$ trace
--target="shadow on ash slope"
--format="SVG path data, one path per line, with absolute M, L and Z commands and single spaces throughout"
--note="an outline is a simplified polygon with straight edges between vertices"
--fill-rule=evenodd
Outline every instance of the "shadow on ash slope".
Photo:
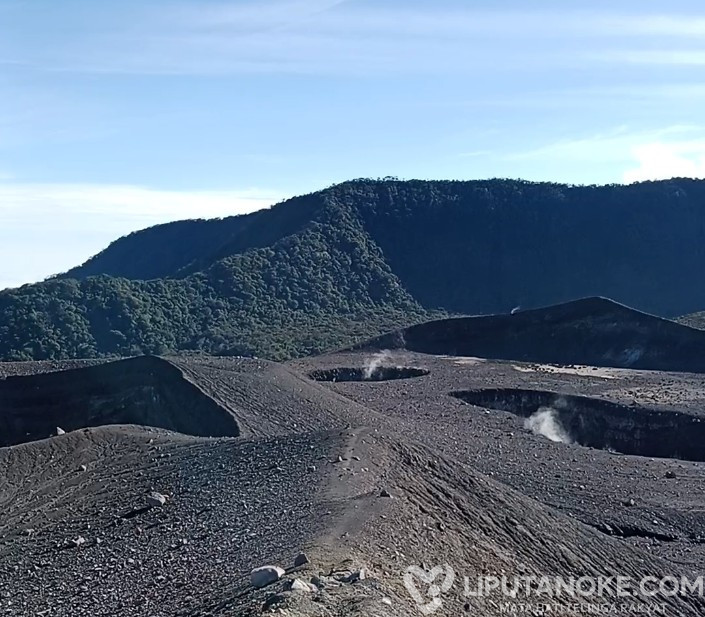
M 594 448 L 614 451 L 625 454 L 696 461 L 705 461 L 705 423 L 699 418 L 684 413 L 646 409 L 635 406 L 628 406 L 600 399 L 573 395 L 563 395 L 548 391 L 515 389 L 484 389 L 480 390 L 452 392 L 451 395 L 467 403 L 481 407 L 508 412 L 526 418 L 524 427 L 555 442 L 572 443 Z
M 67 431 L 103 425 L 130 424 L 155 427 L 197 436 L 238 437 L 240 429 L 234 416 L 204 393 L 175 366 L 167 361 L 154 357 L 139 357 L 130 359 L 77 369 L 41 374 L 9 377 L 0 381 L 0 446 L 7 446 L 45 438 L 56 433 L 57 426 Z

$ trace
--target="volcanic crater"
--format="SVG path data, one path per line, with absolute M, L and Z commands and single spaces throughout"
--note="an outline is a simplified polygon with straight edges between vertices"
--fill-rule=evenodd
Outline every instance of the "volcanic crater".
M 386 381 L 422 377 L 430 374 L 429 370 L 420 368 L 410 367 L 398 367 L 391 367 L 363 368 L 341 367 L 328 369 L 316 370 L 309 373 L 310 378 L 316 381 L 331 382 L 341 382 L 364 381 L 368 382 L 381 381 Z
M 186 378 L 176 366 L 158 357 L 145 356 L 76 369 L 32 375 L 12 376 L 0 381 L 0 447 L 38 440 L 56 434 L 57 426 L 67 431 L 106 425 L 129 424 L 160 428 L 197 436 L 234 437 L 240 435 L 240 428 L 234 416 Z
M 498 388 L 451 392 L 452 396 L 472 405 L 489 409 L 508 412 L 527 419 L 542 413 L 550 414 L 550 422 L 555 423 L 559 433 L 566 434 L 571 442 L 588 447 L 647 457 L 668 458 L 705 462 L 705 421 L 692 415 L 675 411 L 643 408 L 637 405 L 625 405 L 601 399 L 540 390 Z

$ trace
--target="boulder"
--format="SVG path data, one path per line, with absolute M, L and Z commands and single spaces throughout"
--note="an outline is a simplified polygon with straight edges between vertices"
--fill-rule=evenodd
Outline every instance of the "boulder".
M 285 574 L 285 570 L 277 566 L 265 565 L 252 570 L 250 576 L 250 582 L 253 587 L 257 588 L 261 588 L 271 584 L 277 581 Z

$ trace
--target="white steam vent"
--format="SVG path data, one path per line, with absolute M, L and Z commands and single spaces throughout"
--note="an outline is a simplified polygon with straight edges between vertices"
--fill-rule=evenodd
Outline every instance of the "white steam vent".
M 524 426 L 534 434 L 543 436 L 552 441 L 568 444 L 574 443 L 568 433 L 561 424 L 556 410 L 550 407 L 540 407 L 538 410 L 525 420 Z
M 366 380 L 372 379 L 376 371 L 386 363 L 391 358 L 391 354 L 389 350 L 384 350 L 375 354 L 370 358 L 368 360 L 364 368 L 363 377 Z

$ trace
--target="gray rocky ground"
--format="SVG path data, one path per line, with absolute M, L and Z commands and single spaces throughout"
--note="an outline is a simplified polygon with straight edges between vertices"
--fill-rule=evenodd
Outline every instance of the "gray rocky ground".
M 239 437 L 198 437 L 160 428 L 124 424 L 92 427 L 69 426 L 66 434 L 0 448 L 0 615 L 84 615 L 211 616 L 276 614 L 329 616 L 422 614 L 403 582 L 406 568 L 451 564 L 458 574 L 435 614 L 501 615 L 503 598 L 464 596 L 461 577 L 482 575 L 627 576 L 700 575 L 705 567 L 705 462 L 634 455 L 552 441 L 526 428 L 523 416 L 462 401 L 451 392 L 527 389 L 608 400 L 634 407 L 637 415 L 656 409 L 701 417 L 705 378 L 694 374 L 489 361 L 397 351 L 378 356 L 371 351 L 344 352 L 279 365 L 257 360 L 186 356 L 157 360 L 180 372 L 179 401 L 169 401 L 169 423 L 181 421 L 171 408 L 204 410 L 200 435 L 209 435 L 209 420 L 225 413 L 238 427 Z M 119 419 L 135 393 L 147 393 L 139 371 L 126 371 L 118 365 L 122 380 L 107 379 L 98 392 L 71 374 L 71 404 Z M 407 379 L 326 382 L 309 379 L 311 372 L 351 367 L 361 373 L 373 366 L 423 368 L 429 374 Z M 631 598 L 626 604 L 644 611 L 658 605 L 666 615 L 705 615 L 705 600 L 691 593 L 683 597 Z M 27 374 L 62 370 L 63 366 L 4 365 L 6 392 L 16 392 Z M 285 569 L 282 579 L 258 590 L 250 584 L 250 570 L 267 564 Z M 646 444 L 650 427 L 638 423 L 624 429 Z M 149 506 L 148 497 L 154 490 L 167 498 L 164 504 Z M 156 403 L 141 408 L 155 424 Z M 305 552 L 309 563 L 293 567 L 300 552 Z M 6 415 L 18 399 L 4 398 Z M 417 581 L 423 599 L 428 600 L 428 587 Z M 564 606 L 552 614 L 578 614 Z M 219 408 L 203 407 L 204 395 Z M 71 418 L 99 416 L 69 412 Z M 41 392 L 44 382 L 30 382 Z

